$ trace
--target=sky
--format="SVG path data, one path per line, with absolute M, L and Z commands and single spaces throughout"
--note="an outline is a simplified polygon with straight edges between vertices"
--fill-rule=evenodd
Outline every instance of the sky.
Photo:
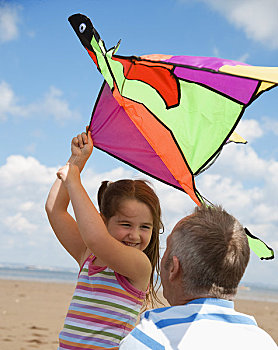
M 90 119 L 92 110 L 102 82 L 102 78 L 76 36 L 67 19 L 73 13 L 83 13 L 89 17 L 108 47 L 112 47 L 121 39 L 118 55 L 168 54 L 173 55 L 212 56 L 235 60 L 258 66 L 278 66 L 278 0 L 143 0 L 139 1 L 85 0 L 44 0 L 0 1 L 0 132 L 1 138 L 0 160 L 0 263 L 4 263 L 77 269 L 77 264 L 59 244 L 54 235 L 47 220 L 44 207 L 48 192 L 55 179 L 58 168 L 65 164 L 70 155 L 70 143 L 72 138 L 84 130 Z M 278 89 L 274 89 L 263 95 L 248 107 L 237 129 L 238 133 L 249 141 L 247 145 L 226 145 L 214 166 L 196 178 L 196 185 L 200 192 L 213 203 L 222 205 L 255 235 L 260 237 L 278 253 Z M 95 202 L 97 190 L 102 180 L 114 181 L 121 178 L 148 178 L 134 169 L 95 149 L 82 175 L 82 181 L 91 198 Z M 166 238 L 177 221 L 191 213 L 195 205 L 187 195 L 155 180 L 151 180 L 161 201 L 165 231 L 161 238 L 162 254 L 165 247 Z M 251 259 L 243 281 L 278 286 L 278 257 L 271 261 L 261 261 L 251 252 Z

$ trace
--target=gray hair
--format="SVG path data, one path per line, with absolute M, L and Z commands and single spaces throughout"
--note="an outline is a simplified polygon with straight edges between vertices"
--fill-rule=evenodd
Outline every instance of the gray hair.
M 196 208 L 193 214 L 181 220 L 175 228 L 172 237 L 172 248 L 166 263 L 166 268 L 174 255 L 178 258 L 182 268 L 183 276 L 184 294 L 191 295 L 207 296 L 228 299 L 232 298 L 236 295 L 238 285 L 243 275 L 249 260 L 250 254 L 250 250 L 247 238 L 243 227 L 234 217 L 229 214 L 220 206 L 210 207 L 202 206 Z

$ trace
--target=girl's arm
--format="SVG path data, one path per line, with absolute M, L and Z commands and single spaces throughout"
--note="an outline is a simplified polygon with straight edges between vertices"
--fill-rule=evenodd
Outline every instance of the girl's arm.
M 60 179 L 56 179 L 49 193 L 45 207 L 48 217 L 50 223 L 54 232 L 58 239 L 64 247 L 80 265 L 82 264 L 84 255 L 85 255 L 87 248 L 79 232 L 77 224 L 73 217 L 67 211 L 70 199 L 67 189 Z M 93 146 L 90 135 L 88 139 L 86 134 L 83 133 L 72 140 L 71 148 L 72 150 L 72 154 L 69 161 L 77 166 L 80 172 L 82 171 L 92 151 Z
M 146 255 L 141 251 L 133 247 L 126 246 L 110 235 L 102 218 L 94 206 L 87 193 L 81 183 L 79 169 L 73 164 L 69 163 L 58 171 L 57 176 L 61 178 L 68 191 L 72 204 L 80 234 L 87 247 L 103 262 L 112 269 L 129 279 L 134 286 L 142 290 L 146 290 L 152 270 L 150 261 Z

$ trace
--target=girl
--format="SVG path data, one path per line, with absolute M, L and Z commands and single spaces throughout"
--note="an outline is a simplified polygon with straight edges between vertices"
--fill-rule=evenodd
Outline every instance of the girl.
M 90 132 L 74 137 L 71 144 L 72 154 L 68 163 L 57 172 L 57 179 L 51 189 L 46 204 L 46 209 L 50 223 L 59 241 L 80 265 L 80 271 L 76 288 L 65 322 L 64 328 L 59 337 L 59 349 L 117 349 L 121 339 L 127 335 L 134 326 L 142 304 L 157 298 L 154 288 L 154 271 L 159 272 L 159 231 L 162 226 L 161 221 L 161 212 L 158 198 L 154 192 L 143 180 L 121 180 L 113 183 L 103 182 L 98 193 L 99 214 L 82 185 L 80 178 L 80 174 L 93 149 L 93 144 Z M 71 200 L 76 220 L 66 211 Z

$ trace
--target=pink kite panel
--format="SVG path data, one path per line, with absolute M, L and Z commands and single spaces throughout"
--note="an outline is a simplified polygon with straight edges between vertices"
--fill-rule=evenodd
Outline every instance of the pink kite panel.
M 156 178 L 159 177 L 162 181 L 177 187 L 182 188 L 161 160 L 130 119 L 124 110 L 118 103 L 113 96 L 111 90 L 106 82 L 101 91 L 93 113 L 90 128 L 92 134 L 92 138 L 95 146 L 139 169 L 144 169 L 144 172 Z

